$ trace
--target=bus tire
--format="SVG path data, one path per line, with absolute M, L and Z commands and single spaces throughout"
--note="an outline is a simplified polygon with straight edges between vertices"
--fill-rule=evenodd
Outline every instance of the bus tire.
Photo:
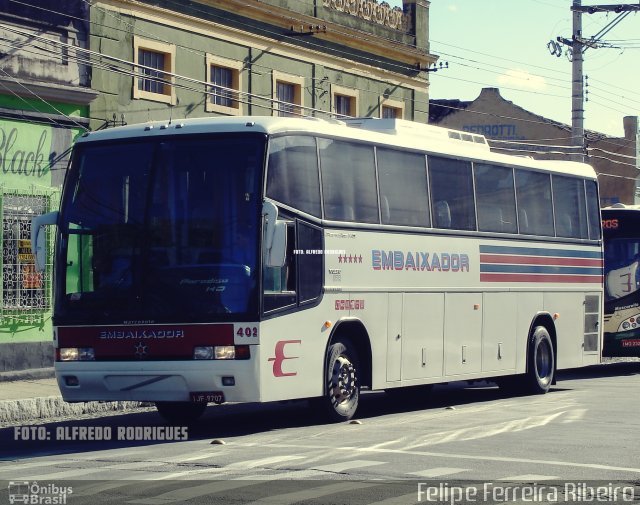
M 207 403 L 185 402 L 156 402 L 155 405 L 158 412 L 167 422 L 174 424 L 188 424 L 198 419 L 204 412 L 207 406 Z
M 359 363 L 355 348 L 348 339 L 333 342 L 329 347 L 325 373 L 325 382 L 326 386 L 325 395 L 319 400 L 318 404 L 325 418 L 332 422 L 338 422 L 350 420 L 354 416 L 359 404 L 360 384 L 358 375 Z
M 550 388 L 554 380 L 555 368 L 555 355 L 552 341 L 549 333 L 546 327 L 542 326 L 537 326 L 533 331 L 528 344 L 528 362 L 527 371 L 524 377 L 525 392 L 532 394 L 545 394 Z

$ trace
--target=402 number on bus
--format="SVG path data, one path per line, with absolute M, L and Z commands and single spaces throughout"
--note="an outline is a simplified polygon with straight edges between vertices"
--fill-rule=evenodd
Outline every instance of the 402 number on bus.
M 234 332 L 236 339 L 236 343 L 238 339 L 257 339 L 259 335 L 258 326 L 256 325 L 240 325 L 236 324 L 234 327 Z

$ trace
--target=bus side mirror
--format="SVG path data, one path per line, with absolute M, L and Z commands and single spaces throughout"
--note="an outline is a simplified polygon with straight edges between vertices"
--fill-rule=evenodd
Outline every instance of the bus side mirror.
M 276 206 L 270 201 L 265 201 L 263 204 L 262 214 L 265 221 L 264 226 L 264 240 L 263 244 L 264 250 L 264 258 L 265 266 L 272 267 L 281 267 L 285 265 L 287 241 L 286 223 L 277 219 L 278 211 Z
M 46 251 L 45 234 L 41 227 L 47 225 L 52 225 L 57 224 L 59 212 L 55 211 L 35 217 L 31 220 L 31 247 L 35 262 L 36 271 L 43 272 L 46 267 Z

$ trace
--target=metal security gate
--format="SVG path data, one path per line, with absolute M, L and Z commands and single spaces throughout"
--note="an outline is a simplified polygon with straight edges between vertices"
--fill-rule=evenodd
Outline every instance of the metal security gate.
M 45 272 L 36 272 L 33 255 L 31 253 L 31 219 L 35 216 L 48 212 L 57 200 L 57 194 L 40 192 L 36 190 L 8 190 L 0 187 L 0 215 L 2 222 L 2 234 L 0 241 L 2 252 L 0 263 L 2 270 L 2 282 L 0 294 L 0 325 L 23 324 L 36 324 L 42 321 L 45 316 L 50 315 L 51 305 L 51 243 L 48 247 L 48 264 Z M 52 233 L 48 233 L 48 240 L 52 239 Z

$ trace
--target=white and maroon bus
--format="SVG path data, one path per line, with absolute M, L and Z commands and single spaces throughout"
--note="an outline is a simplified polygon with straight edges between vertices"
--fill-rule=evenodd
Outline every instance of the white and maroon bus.
M 161 414 L 172 422 L 200 416 L 208 402 L 261 402 L 310 398 L 333 420 L 349 420 L 356 412 L 361 388 L 421 394 L 423 387 L 440 382 L 489 378 L 504 386 L 541 394 L 550 389 L 556 370 L 600 362 L 603 258 L 596 177 L 590 166 L 572 162 L 541 161 L 492 153 L 482 136 L 393 119 L 320 120 L 312 118 L 236 117 L 129 126 L 86 134 L 76 143 L 59 212 L 39 217 L 33 223 L 33 245 L 41 244 L 45 224 L 56 224 L 54 329 L 56 375 L 65 401 L 124 400 L 155 401 Z M 46 250 L 36 246 L 39 264 Z

